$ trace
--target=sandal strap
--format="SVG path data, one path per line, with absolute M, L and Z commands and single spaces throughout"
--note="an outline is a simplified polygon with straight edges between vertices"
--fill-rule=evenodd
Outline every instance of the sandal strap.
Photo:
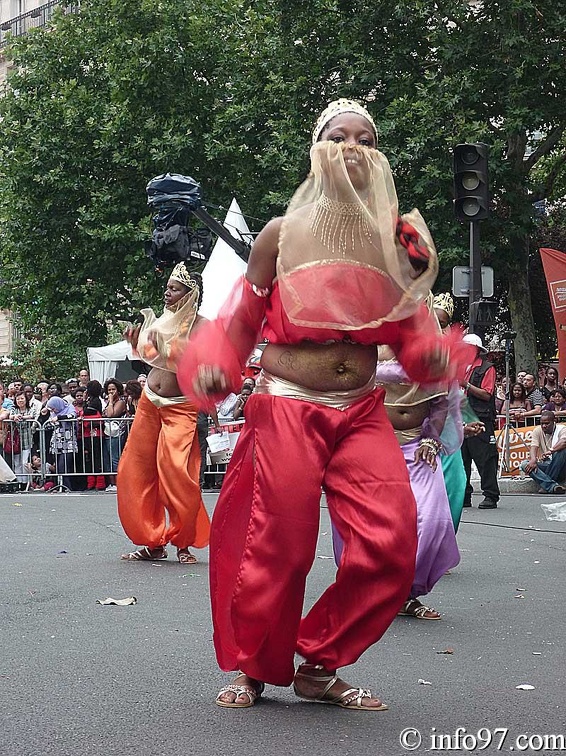
M 330 675 L 322 676 L 309 674 L 301 671 L 301 668 L 324 669 L 323 665 L 317 665 L 306 663 L 302 663 L 296 671 L 295 676 L 301 676 L 309 679 L 313 679 L 319 682 L 325 682 L 329 683 L 322 695 L 324 695 L 335 682 L 339 679 L 335 672 Z
M 401 610 L 403 613 L 411 615 L 418 618 L 422 618 L 427 612 L 433 612 L 438 614 L 437 610 L 431 607 L 427 606 L 423 604 L 417 599 L 413 598 L 407 600 L 404 604 Z
M 155 547 L 155 549 L 151 549 L 147 546 L 142 546 L 134 551 L 129 553 L 122 558 L 126 561 L 152 561 L 161 558 L 165 558 L 167 554 L 165 547 Z M 152 552 L 158 548 L 162 548 L 162 553 L 161 557 L 157 557 L 153 556 Z
M 353 703 L 356 702 L 357 707 L 362 707 L 362 698 L 372 698 L 370 689 L 354 688 L 350 688 L 333 699 L 333 702 L 340 703 L 344 706 L 348 706 Z
M 295 677 L 299 676 L 306 678 L 310 680 L 315 680 L 319 682 L 325 682 L 330 683 L 325 690 L 325 692 L 335 683 L 338 678 L 338 675 L 328 676 L 317 676 L 304 673 L 298 671 L 295 673 Z
M 324 697 L 338 680 L 339 679 L 337 675 L 334 675 L 330 680 L 323 690 L 321 694 L 317 698 L 323 699 Z M 316 678 L 322 680 L 327 679 L 329 678 Z
M 254 689 L 252 685 L 237 685 L 232 683 L 225 686 L 220 690 L 217 696 L 217 701 L 222 694 L 229 692 L 235 693 L 237 698 L 243 695 L 247 695 L 251 703 L 253 704 L 258 696 L 260 696 L 263 691 L 262 689 L 258 690 Z
M 426 606 L 427 605 L 422 605 L 414 611 L 414 615 L 419 618 L 422 618 L 427 612 L 431 612 L 438 613 L 434 608 Z

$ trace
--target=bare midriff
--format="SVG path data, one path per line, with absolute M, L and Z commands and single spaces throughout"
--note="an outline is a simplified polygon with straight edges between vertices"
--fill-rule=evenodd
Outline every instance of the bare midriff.
M 153 367 L 148 375 L 147 382 L 149 388 L 156 394 L 162 397 L 177 397 L 182 395 L 177 381 L 176 374 L 168 371 Z
M 315 391 L 346 391 L 360 388 L 366 385 L 374 373 L 377 359 L 377 348 L 373 345 L 363 345 L 341 341 L 327 344 L 319 344 L 312 342 L 304 342 L 292 345 L 268 344 L 263 353 L 261 364 L 264 369 L 273 375 Z
M 404 407 L 386 406 L 386 411 L 392 425 L 395 430 L 408 430 L 420 427 L 429 413 L 429 402 L 425 401 L 413 406 Z

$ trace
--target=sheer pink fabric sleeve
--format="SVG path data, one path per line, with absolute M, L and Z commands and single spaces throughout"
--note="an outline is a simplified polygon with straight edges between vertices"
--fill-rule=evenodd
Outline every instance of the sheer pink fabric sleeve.
M 410 379 L 417 383 L 435 383 L 455 380 L 460 381 L 464 380 L 466 369 L 474 359 L 476 348 L 462 340 L 462 329 L 454 325 L 448 334 L 443 335 L 439 332 L 438 325 L 423 304 L 421 308 L 415 315 L 399 322 L 399 335 L 397 343 L 390 345 Z M 430 357 L 436 351 L 443 355 L 445 366 L 440 376 L 431 363 Z
M 221 401 L 229 392 L 239 393 L 242 381 L 242 371 L 249 356 L 260 339 L 261 329 L 265 315 L 268 291 L 256 289 L 243 275 L 236 283 L 232 291 L 215 320 L 205 323 L 190 340 L 178 363 L 177 374 L 178 383 L 184 395 L 204 408 L 212 408 L 216 402 Z M 193 385 L 200 364 L 219 368 L 224 374 L 228 383 L 226 391 L 218 394 L 204 395 L 196 393 Z

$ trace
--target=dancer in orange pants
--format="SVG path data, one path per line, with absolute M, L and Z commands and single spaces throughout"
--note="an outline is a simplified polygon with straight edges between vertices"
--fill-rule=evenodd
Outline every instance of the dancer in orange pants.
M 196 430 L 198 408 L 181 394 L 175 372 L 174 355 L 180 344 L 187 343 L 202 322 L 197 313 L 202 291 L 198 276 L 190 273 L 181 262 L 170 275 L 164 297 L 166 306 L 163 314 L 158 320 L 150 309 L 143 311 L 145 320 L 143 326 L 128 329 L 125 335 L 141 358 L 152 365 L 119 466 L 117 479 L 119 516 L 125 531 L 134 543 L 144 545 L 121 557 L 127 561 L 144 561 L 167 558 L 166 544 L 170 542 L 177 548 L 177 558 L 181 563 L 190 564 L 196 562 L 196 557 L 189 551 L 189 547 L 203 548 L 209 542 L 209 519 L 202 500 L 199 482 L 200 452 Z
M 120 461 L 118 473 L 118 510 L 122 525 L 129 538 L 136 544 L 144 544 L 149 551 L 162 550 L 169 541 L 182 553 L 190 547 L 203 548 L 208 544 L 209 520 L 201 498 L 199 478 L 201 456 L 196 433 L 197 407 L 186 400 L 174 402 L 154 395 L 146 389 L 141 396 L 130 434 Z

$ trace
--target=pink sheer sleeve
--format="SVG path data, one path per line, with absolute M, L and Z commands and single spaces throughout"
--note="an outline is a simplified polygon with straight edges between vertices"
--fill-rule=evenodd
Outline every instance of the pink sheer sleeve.
M 411 380 L 418 383 L 434 383 L 464 380 L 466 369 L 474 359 L 476 348 L 462 340 L 462 329 L 454 325 L 448 334 L 442 335 L 435 320 L 424 305 L 415 315 L 399 322 L 399 334 L 397 343 L 390 345 Z M 445 366 L 439 375 L 437 364 L 431 363 L 431 354 L 438 350 L 442 355 Z
M 260 339 L 261 329 L 265 315 L 268 291 L 256 288 L 243 275 L 236 283 L 232 291 L 215 320 L 205 323 L 190 340 L 178 363 L 177 377 L 180 388 L 187 397 L 203 407 L 211 408 L 231 392 L 238 393 L 242 382 L 242 371 L 249 356 Z M 224 373 L 228 386 L 224 392 L 207 396 L 196 393 L 193 384 L 200 364 L 218 368 Z

